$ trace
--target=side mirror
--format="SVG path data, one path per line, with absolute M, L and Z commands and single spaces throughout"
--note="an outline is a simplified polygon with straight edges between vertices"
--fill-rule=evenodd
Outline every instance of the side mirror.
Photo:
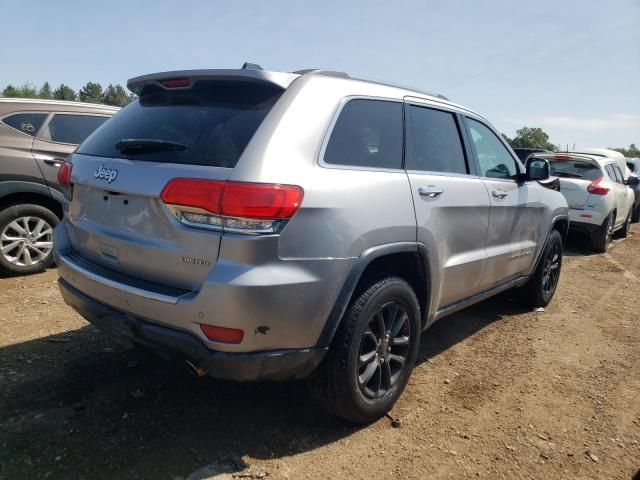
M 634 176 L 630 176 L 625 183 L 630 186 L 638 186 L 640 183 L 640 178 Z
M 549 178 L 551 170 L 549 161 L 542 158 L 538 158 L 532 157 L 527 159 L 526 164 L 526 180 L 531 180 L 540 181 L 545 180 Z

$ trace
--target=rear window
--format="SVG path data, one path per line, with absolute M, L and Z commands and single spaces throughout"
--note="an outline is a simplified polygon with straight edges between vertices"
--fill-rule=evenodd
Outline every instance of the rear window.
M 349 166 L 398 169 L 402 168 L 403 127 L 402 120 L 402 103 L 376 100 L 352 99 L 345 104 L 334 127 L 325 151 L 324 158 L 324 163 Z
M 586 162 L 571 160 L 550 160 L 551 171 L 551 175 L 563 178 L 574 178 L 592 181 L 602 176 L 602 173 L 599 167 L 593 164 Z
M 191 89 L 167 90 L 155 84 L 144 88 L 139 99 L 123 109 L 88 138 L 80 148 L 77 153 L 104 157 L 125 158 L 146 161 L 202 165 L 233 168 L 255 132 L 284 90 L 277 87 L 242 81 L 207 80 L 196 82 Z M 126 150 L 122 152 L 115 146 L 118 142 L 130 139 L 152 140 L 177 143 L 187 146 L 181 150 L 160 151 L 155 149 L 133 153 Z

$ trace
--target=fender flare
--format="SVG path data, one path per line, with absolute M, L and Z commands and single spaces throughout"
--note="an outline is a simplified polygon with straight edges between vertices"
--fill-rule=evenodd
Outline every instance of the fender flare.
M 42 195 L 52 199 L 51 191 L 48 186 L 45 184 L 32 181 L 22 180 L 10 180 L 8 181 L 0 181 L 0 199 L 6 196 L 16 193 L 33 193 Z
M 417 242 L 397 242 L 372 247 L 364 251 L 356 260 L 345 280 L 327 320 L 319 338 L 316 346 L 324 348 L 329 347 L 332 340 L 348 307 L 357 286 L 367 267 L 376 259 L 393 254 L 402 253 L 414 253 L 422 257 L 425 286 L 427 294 L 425 300 L 426 308 L 422 315 L 423 324 L 429 309 L 431 292 L 429 279 L 430 273 L 429 259 L 426 253 L 426 247 Z

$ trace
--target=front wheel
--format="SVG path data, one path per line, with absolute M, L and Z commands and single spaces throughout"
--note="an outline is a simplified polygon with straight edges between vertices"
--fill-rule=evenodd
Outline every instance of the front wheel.
M 419 345 L 420 325 L 420 308 L 413 289 L 402 279 L 397 277 L 390 277 L 374 282 L 352 302 L 345 315 L 324 361 L 308 381 L 310 393 L 320 405 L 333 414 L 355 423 L 364 424 L 376 420 L 391 409 L 405 388 L 415 363 Z
M 528 282 L 517 290 L 517 295 L 520 302 L 533 308 L 538 308 L 547 306 L 553 297 L 558 284 L 562 265 L 563 253 L 563 247 L 562 238 L 560 234 L 557 230 L 553 230 L 550 236 L 537 268 Z

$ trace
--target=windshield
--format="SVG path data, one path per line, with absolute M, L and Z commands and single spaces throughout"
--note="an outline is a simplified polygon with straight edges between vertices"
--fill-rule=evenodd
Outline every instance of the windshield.
M 204 165 L 233 168 L 253 135 L 283 91 L 279 87 L 242 81 L 205 80 L 196 82 L 190 89 L 167 90 L 157 85 L 150 85 L 143 90 L 139 99 L 125 108 L 102 126 L 81 145 L 77 153 L 103 157 L 124 158 L 147 161 Z M 180 148 L 166 148 L 172 145 L 180 145 Z

